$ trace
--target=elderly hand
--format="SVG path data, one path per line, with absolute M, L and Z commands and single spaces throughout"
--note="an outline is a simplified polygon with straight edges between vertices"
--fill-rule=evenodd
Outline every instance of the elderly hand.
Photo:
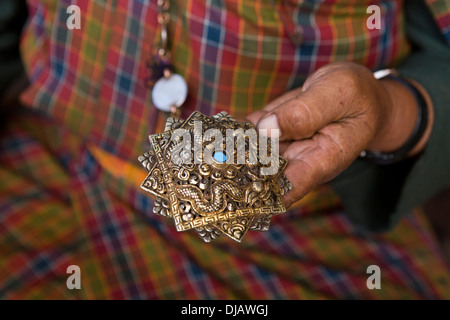
M 316 187 L 331 180 L 344 170 L 357 158 L 361 151 L 366 149 L 387 152 L 399 148 L 409 137 L 417 120 L 417 106 L 413 95 L 401 84 L 393 80 L 376 80 L 370 70 L 358 64 L 347 62 L 339 62 L 324 66 L 308 77 L 303 87 L 290 91 L 270 103 L 263 109 L 248 116 L 249 120 L 259 129 L 280 129 L 280 154 L 289 161 L 285 174 L 295 187 L 283 199 L 287 207 L 299 200 Z M 415 154 L 423 148 L 429 136 L 432 120 L 431 115 L 429 128 L 423 138 L 410 154 Z M 429 106 L 432 106 L 425 92 L 419 85 L 419 89 L 427 98 Z

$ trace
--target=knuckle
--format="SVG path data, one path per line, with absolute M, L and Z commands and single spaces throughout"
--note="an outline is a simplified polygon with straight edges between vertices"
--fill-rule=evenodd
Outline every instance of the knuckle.
M 301 121 L 302 113 L 300 109 L 297 105 L 290 103 L 286 105 L 285 106 L 282 111 L 282 121 L 280 121 L 281 130 L 283 131 L 283 134 L 287 134 L 291 135 L 295 133 L 295 131 L 298 127 L 298 126 Z

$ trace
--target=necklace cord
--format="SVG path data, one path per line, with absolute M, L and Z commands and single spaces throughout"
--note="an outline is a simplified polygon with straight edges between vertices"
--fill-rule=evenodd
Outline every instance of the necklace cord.
M 157 20 L 159 25 L 161 26 L 160 39 L 160 47 L 158 51 L 158 54 L 162 60 L 167 60 L 170 58 L 170 54 L 168 50 L 168 32 L 167 27 L 170 21 L 170 16 L 168 11 L 170 8 L 170 1 L 166 0 L 157 0 L 158 11 Z

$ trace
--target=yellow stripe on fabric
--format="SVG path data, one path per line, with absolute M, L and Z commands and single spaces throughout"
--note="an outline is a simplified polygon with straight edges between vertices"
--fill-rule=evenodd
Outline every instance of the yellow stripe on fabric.
M 254 8 L 257 21 L 256 23 L 257 29 L 256 27 L 257 35 L 257 45 L 255 59 L 254 72 L 251 74 L 249 87 L 254 91 L 249 93 L 248 98 L 248 104 L 252 109 L 256 106 L 254 101 L 256 93 L 254 89 L 256 89 L 256 79 L 258 72 L 257 72 L 261 64 L 262 54 L 262 49 L 263 37 L 261 27 L 263 24 L 261 20 L 261 2 L 255 2 Z
M 143 168 L 140 168 L 133 164 L 129 162 L 123 160 L 114 155 L 103 150 L 91 144 L 88 147 L 88 148 L 94 157 L 100 164 L 104 168 L 109 172 L 115 177 L 120 179 L 124 179 L 130 183 L 130 184 L 139 186 L 145 178 L 147 174 Z

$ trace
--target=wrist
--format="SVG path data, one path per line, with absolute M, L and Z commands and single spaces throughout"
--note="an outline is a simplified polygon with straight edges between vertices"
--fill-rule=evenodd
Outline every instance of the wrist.
M 371 151 L 386 153 L 395 151 L 403 147 L 417 132 L 419 123 L 423 121 L 425 125 L 420 131 L 420 135 L 408 152 L 405 156 L 412 156 L 422 151 L 429 139 L 434 118 L 433 109 L 430 98 L 424 88 L 414 81 L 408 80 L 406 82 L 398 78 L 392 80 L 390 77 L 379 80 L 383 97 L 381 117 L 379 129 L 373 140 L 369 145 L 367 149 Z
M 374 138 L 366 149 L 381 152 L 391 152 L 401 147 L 406 141 L 413 131 L 418 115 L 416 103 L 413 95 L 400 83 L 394 80 L 386 78 L 378 81 L 381 88 L 380 93 L 382 97 L 380 124 L 377 132 Z

